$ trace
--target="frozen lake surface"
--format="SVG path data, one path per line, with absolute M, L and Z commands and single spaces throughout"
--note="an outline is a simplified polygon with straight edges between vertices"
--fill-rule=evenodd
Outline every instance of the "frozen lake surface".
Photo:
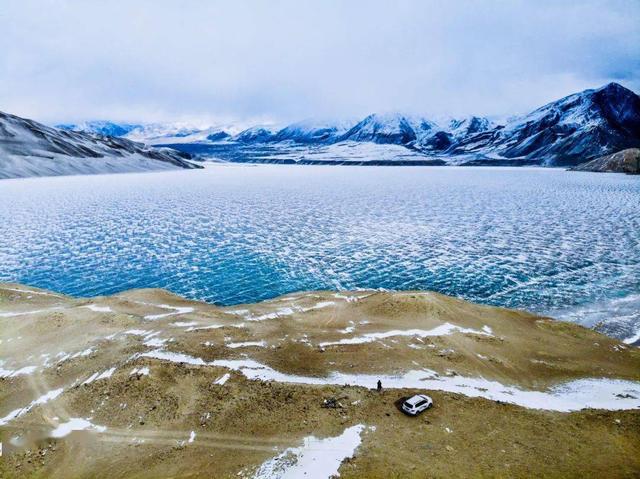
M 189 297 L 225 305 L 256 301 L 299 290 L 373 288 L 433 290 L 486 304 L 520 308 L 580 322 L 629 341 L 639 334 L 640 322 L 640 180 L 625 175 L 580 173 L 551 169 L 505 168 L 283 166 L 212 165 L 204 170 L 157 173 L 0 180 L 0 281 L 14 281 L 80 296 L 109 294 L 132 288 L 161 287 Z

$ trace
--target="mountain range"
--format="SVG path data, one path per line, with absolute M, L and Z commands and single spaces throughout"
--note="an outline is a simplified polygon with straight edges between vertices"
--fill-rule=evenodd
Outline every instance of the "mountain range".
M 472 116 L 461 118 L 435 119 L 398 113 L 372 114 L 359 121 L 325 121 L 307 120 L 280 127 L 270 124 L 253 125 L 223 124 L 204 128 L 183 123 L 145 124 L 93 121 L 77 124 L 62 124 L 55 128 L 9 114 L 0 113 L 0 178 L 142 171 L 201 167 L 193 156 L 238 162 L 311 164 L 426 165 L 513 165 L 574 166 L 629 148 L 640 148 L 640 96 L 616 83 L 611 83 L 600 88 L 582 91 L 545 105 L 525 115 L 513 117 L 504 122 L 496 122 L 486 117 Z
M 474 116 L 437 120 L 398 113 L 372 114 L 359 121 L 345 122 L 323 122 L 308 120 L 277 128 L 270 125 L 257 125 L 240 131 L 236 128 L 213 127 L 206 129 L 178 129 L 173 125 L 157 126 L 148 134 L 149 126 L 95 122 L 61 127 L 104 134 L 122 131 L 123 137 L 233 161 L 320 163 L 369 163 L 382 161 L 394 164 L 412 162 L 432 164 L 573 166 L 627 148 L 640 146 L 640 96 L 615 82 L 599 88 L 582 91 L 550 103 L 527 114 L 510 118 L 504 122 L 495 122 L 486 117 Z M 366 155 L 385 151 L 384 160 Z M 391 145 L 387 149 L 370 145 Z

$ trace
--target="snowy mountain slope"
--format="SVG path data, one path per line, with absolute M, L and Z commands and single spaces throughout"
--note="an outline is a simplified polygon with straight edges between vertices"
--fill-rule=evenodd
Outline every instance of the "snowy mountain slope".
M 260 126 L 255 126 L 244 130 L 231 138 L 232 141 L 243 143 L 264 143 L 272 140 L 276 131 L 272 128 Z
M 334 143 L 346 133 L 353 126 L 355 122 L 349 121 L 337 121 L 333 122 L 319 121 L 309 119 L 303 121 L 294 123 L 289 125 L 277 132 L 271 140 L 277 142 L 288 141 L 303 144 L 327 144 Z
M 338 139 L 341 141 L 349 141 L 370 142 L 384 144 L 401 144 L 406 145 L 411 144 L 424 137 L 435 128 L 435 124 L 425 119 L 404 115 L 397 113 L 392 113 L 388 114 L 373 114 L 368 116 L 354 126 Z
M 512 119 L 506 125 L 464 137 L 448 152 L 453 154 L 479 153 L 488 157 L 494 156 L 535 160 L 544 165 L 573 165 L 629 147 L 640 146 L 640 98 L 636 94 L 616 83 L 611 83 L 601 88 L 583 91 L 548 104 L 524 116 Z
M 450 119 L 448 123 L 449 132 L 456 141 L 463 138 L 490 130 L 497 126 L 489 119 L 485 117 L 470 116 L 462 119 Z
M 182 122 L 168 123 L 118 123 L 109 121 L 94 120 L 77 123 L 55 124 L 55 128 L 72 131 L 126 138 L 130 140 L 150 144 L 161 142 L 189 142 L 203 140 L 207 140 L 207 136 L 223 132 L 223 128 L 209 127 Z
M 190 155 L 166 148 L 156 149 L 121 138 L 51 128 L 31 120 L 0 112 L 0 178 L 107 173 L 191 168 L 201 167 L 188 161 Z
M 112 136 L 119 137 L 124 136 L 133 131 L 142 127 L 140 124 L 118 123 L 107 121 L 90 121 L 74 124 L 63 124 L 55 125 L 56 128 L 73 131 L 97 134 L 105 136 Z
M 136 141 L 148 144 L 153 144 L 159 141 L 171 140 L 175 142 L 184 141 L 195 141 L 206 137 L 206 135 L 213 132 L 207 132 L 199 126 L 188 123 L 176 122 L 178 123 L 157 123 L 143 124 L 129 132 L 125 136 L 128 140 Z

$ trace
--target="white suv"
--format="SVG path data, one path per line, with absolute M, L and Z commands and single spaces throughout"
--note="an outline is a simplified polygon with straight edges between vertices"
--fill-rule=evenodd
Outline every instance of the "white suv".
M 433 405 L 433 401 L 429 396 L 423 395 L 415 395 L 408 399 L 403 402 L 402 407 L 403 411 L 408 414 L 414 416 L 422 412 L 427 409 Z

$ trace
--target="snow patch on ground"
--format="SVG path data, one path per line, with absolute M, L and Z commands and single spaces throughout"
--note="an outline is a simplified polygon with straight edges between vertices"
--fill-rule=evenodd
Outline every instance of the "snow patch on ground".
M 123 334 L 127 335 L 131 335 L 140 336 L 144 339 L 143 345 L 153 347 L 162 347 L 170 340 L 166 339 L 156 338 L 155 336 L 159 335 L 161 331 L 145 330 L 136 329 L 132 329 L 124 332 Z
M 219 378 L 215 381 L 214 380 L 214 384 L 221 385 L 223 385 L 229 380 L 231 376 L 229 373 L 225 373 L 224 375 Z
M 247 326 L 243 323 L 239 323 L 235 324 L 219 324 L 194 327 L 194 326 L 186 328 L 185 331 L 188 332 L 206 330 L 213 329 L 217 329 L 225 327 L 243 328 Z
M 17 418 L 25 414 L 35 407 L 46 403 L 51 400 L 57 398 L 64 390 L 63 388 L 59 388 L 48 392 L 33 401 L 28 405 L 22 408 L 19 408 L 11 412 L 3 418 L 0 418 L 0 427 L 5 425 L 12 420 Z
M 112 376 L 116 369 L 117 368 L 113 367 L 101 373 L 96 372 L 83 382 L 82 384 L 88 384 L 98 380 L 105 379 L 106 379 Z
M 345 327 L 344 329 L 339 330 L 337 331 L 343 334 L 350 334 L 354 332 L 355 330 L 354 322 L 352 321 L 350 321 L 350 326 Z
M 264 341 L 248 341 L 244 342 L 240 342 L 230 343 L 226 344 L 226 347 L 231 348 L 253 347 L 266 347 L 266 342 Z
M 149 304 L 143 303 L 147 305 L 172 311 L 168 313 L 149 315 L 144 316 L 144 319 L 151 320 L 156 320 L 171 316 L 178 315 L 186 314 L 190 313 L 194 311 L 194 307 L 177 307 L 169 305 L 163 304 Z
M 0 366 L 0 378 L 9 378 L 16 377 L 22 375 L 28 375 L 33 373 L 37 368 L 36 366 L 26 366 L 16 370 L 10 370 L 4 369 Z
M 313 436 L 305 437 L 302 446 L 289 448 L 278 455 L 262 464 L 256 472 L 254 479 L 283 479 L 303 477 L 307 479 L 327 479 L 331 477 L 339 476 L 338 469 L 344 460 L 353 456 L 361 441 L 361 434 L 365 428 L 362 424 L 347 428 L 340 436 L 319 439 Z
M 156 347 L 161 347 L 165 345 L 168 340 L 166 339 L 156 338 L 152 338 L 147 340 L 143 343 L 145 346 Z
M 311 311 L 328 307 L 337 304 L 333 301 L 323 301 L 309 307 L 292 306 L 294 307 L 283 307 L 273 312 L 255 316 L 248 314 L 248 311 L 244 313 L 239 313 L 239 311 L 247 311 L 245 310 L 239 310 L 234 313 L 241 314 L 247 321 L 260 321 L 280 318 L 298 313 L 305 313 Z
M 204 366 L 208 364 L 200 358 L 196 358 L 182 353 L 177 353 L 168 351 L 160 350 L 154 350 L 140 354 L 140 357 L 147 357 L 177 363 L 182 363 L 194 365 L 199 366 Z
M 88 430 L 99 432 L 104 432 L 107 428 L 104 426 L 96 425 L 86 419 L 80 418 L 70 418 L 68 422 L 61 423 L 54 429 L 50 432 L 49 436 L 53 438 L 61 438 L 66 436 L 73 431 Z
M 492 332 L 485 330 L 477 330 L 470 328 L 465 328 L 448 323 L 445 323 L 431 330 L 409 329 L 411 330 L 394 330 L 378 333 L 369 333 L 358 337 L 342 339 L 338 341 L 318 343 L 322 347 L 334 345 L 357 344 L 367 343 L 386 338 L 401 336 L 406 336 L 419 338 L 449 335 L 457 332 L 464 334 L 472 334 L 488 336 L 492 336 Z
M 124 333 L 122 334 L 128 335 L 132 335 L 145 336 L 153 332 L 151 331 L 136 329 L 132 329 L 130 330 L 124 331 Z
M 75 353 L 71 356 L 71 358 L 82 357 L 90 355 L 94 350 L 90 347 L 82 351 Z
M 20 312 L 4 312 L 0 313 L 0 318 L 5 318 L 21 316 L 25 315 L 36 314 L 44 312 L 62 309 L 63 308 L 57 307 L 51 307 L 53 308 L 48 308 L 44 309 L 28 311 Z
M 352 295 L 349 296 L 340 294 L 341 293 L 335 293 L 333 296 L 338 299 L 342 299 L 346 301 L 347 302 L 357 302 L 360 298 L 360 297 Z
M 178 327 L 190 327 L 198 325 L 199 323 L 194 321 L 190 322 L 182 322 L 178 321 L 171 324 L 171 326 Z
M 108 306 L 101 306 L 93 304 L 89 304 L 91 305 L 87 305 L 83 306 L 83 307 L 95 312 L 105 313 L 112 312 L 112 309 Z

